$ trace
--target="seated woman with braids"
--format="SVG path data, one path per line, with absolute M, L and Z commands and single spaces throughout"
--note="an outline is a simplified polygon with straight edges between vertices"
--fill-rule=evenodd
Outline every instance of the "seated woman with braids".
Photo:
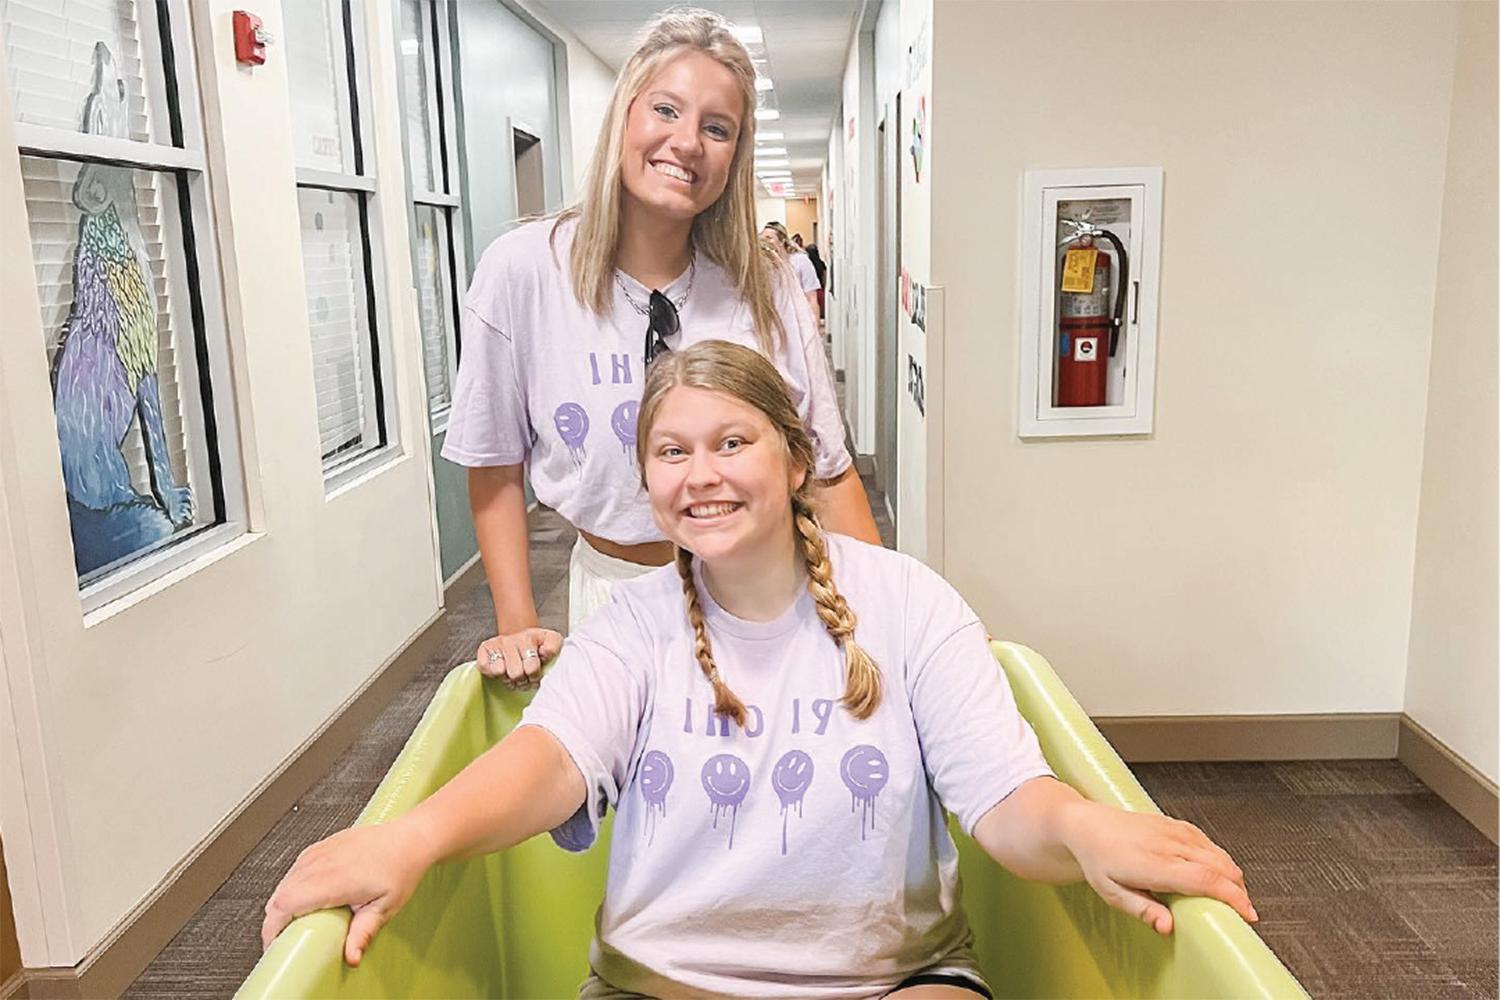
M 639 415 L 638 458 L 654 519 L 678 550 L 675 563 L 619 585 L 609 603 L 569 638 L 517 728 L 412 812 L 386 824 L 348 829 L 305 851 L 268 902 L 263 937 L 267 943 L 297 914 L 345 903 L 355 910 L 345 945 L 347 962 L 357 964 L 375 932 L 408 900 L 427 868 L 438 861 L 502 850 L 547 830 L 567 850 L 588 849 L 609 806 L 616 809 L 608 877 L 583 997 L 988 997 L 958 898 L 957 856 L 943 816 L 948 809 L 994 859 L 1021 877 L 1056 882 L 1084 879 L 1108 901 L 1167 934 L 1173 918 L 1151 891 L 1210 894 L 1255 919 L 1239 868 L 1195 827 L 1165 817 L 1121 812 L 1087 801 L 1051 775 L 1031 730 L 1018 713 L 976 615 L 941 578 L 912 558 L 822 530 L 809 500 L 812 447 L 779 373 L 758 352 L 719 340 L 660 356 L 649 372 Z

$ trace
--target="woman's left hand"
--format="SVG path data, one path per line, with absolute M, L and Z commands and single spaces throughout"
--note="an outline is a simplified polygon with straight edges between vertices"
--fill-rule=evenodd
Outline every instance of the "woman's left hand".
M 1150 894 L 1156 892 L 1210 897 L 1228 904 L 1249 923 L 1259 920 L 1245 887 L 1243 872 L 1227 853 L 1192 824 L 1157 814 L 1125 812 L 1089 802 L 1079 802 L 1063 840 L 1092 888 L 1109 904 L 1144 921 L 1162 935 L 1170 934 L 1174 925 L 1170 909 Z

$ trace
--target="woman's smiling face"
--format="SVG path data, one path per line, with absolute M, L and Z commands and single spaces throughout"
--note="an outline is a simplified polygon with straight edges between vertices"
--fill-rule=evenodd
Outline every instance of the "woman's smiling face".
M 621 177 L 624 197 L 654 214 L 689 220 L 714 204 L 725 189 L 742 128 L 744 113 L 742 92 L 732 71 L 705 53 L 690 50 L 668 62 L 633 101 L 628 111 L 622 152 Z
M 661 401 L 647 439 L 645 478 L 653 516 L 666 537 L 708 562 L 758 551 L 778 551 L 780 538 L 792 534 L 790 494 L 801 485 L 807 472 L 789 462 L 786 446 L 776 428 L 760 410 L 720 392 L 680 385 L 668 391 Z

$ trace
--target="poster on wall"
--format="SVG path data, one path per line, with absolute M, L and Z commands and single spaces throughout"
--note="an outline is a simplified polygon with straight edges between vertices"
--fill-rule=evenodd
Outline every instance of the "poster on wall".
M 71 286 L 71 301 L 56 337 L 51 372 L 55 417 L 77 569 L 80 579 L 156 547 L 194 522 L 193 492 L 170 454 L 158 355 L 160 322 L 154 270 L 143 233 L 141 195 L 156 201 L 162 194 L 152 173 L 104 163 L 51 160 L 31 171 L 32 191 L 42 190 L 42 174 L 67 195 L 66 215 L 77 217 L 70 265 L 53 287 L 40 289 L 44 300 Z M 99 41 L 92 48 L 92 86 L 79 112 L 80 132 L 127 140 L 130 91 L 109 45 Z M 36 238 L 38 204 L 29 203 Z M 133 463 L 146 475 L 132 475 Z M 132 464 L 126 452 L 140 455 Z

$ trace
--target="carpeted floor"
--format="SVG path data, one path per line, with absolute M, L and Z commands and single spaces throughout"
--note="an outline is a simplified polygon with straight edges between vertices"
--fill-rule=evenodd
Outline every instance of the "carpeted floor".
M 1494 998 L 1497 994 L 1497 849 L 1396 762 L 1342 762 L 1140 765 L 1133 769 L 1163 810 L 1196 823 L 1239 860 L 1261 917 L 1258 933 L 1316 998 Z M 394 759 L 448 668 L 468 659 L 494 626 L 488 591 L 481 586 L 463 597 L 448 613 L 449 636 L 444 651 L 424 668 L 324 778 L 286 815 L 125 994 L 136 999 L 230 997 L 259 957 L 258 929 L 265 900 L 301 848 L 349 824 Z M 543 624 L 558 628 L 566 622 L 566 571 L 573 530 L 552 512 L 538 509 L 531 517 L 533 583 Z M 874 498 L 883 536 L 890 537 L 882 500 Z

